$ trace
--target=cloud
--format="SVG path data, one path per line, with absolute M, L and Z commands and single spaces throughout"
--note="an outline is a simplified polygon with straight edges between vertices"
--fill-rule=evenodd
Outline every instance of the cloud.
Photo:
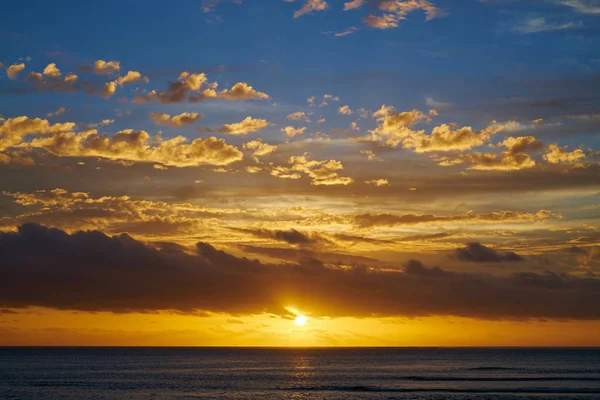
M 292 120 L 296 121 L 300 121 L 302 120 L 308 123 L 310 123 L 310 119 L 308 117 L 305 112 L 301 111 L 297 111 L 299 112 L 292 113 L 286 116 L 286 118 Z
M 344 11 L 346 11 L 359 8 L 367 1 L 365 0 L 354 0 L 344 3 Z
M 270 154 L 276 150 L 278 146 L 264 143 L 259 139 L 245 143 L 243 146 L 244 149 L 254 150 L 253 157 L 257 157 L 266 155 Z
M 66 112 L 67 110 L 66 108 L 61 106 L 54 112 L 49 113 L 48 112 L 47 117 L 52 117 L 60 115 Z
M 446 102 L 438 101 L 431 97 L 426 97 L 426 105 L 431 108 L 438 110 L 450 108 L 453 104 Z
M 265 93 L 257 91 L 251 86 L 243 82 L 239 82 L 234 85 L 230 90 L 226 89 L 218 93 L 217 92 L 217 97 L 229 100 L 264 100 L 269 99 L 269 96 Z
M 555 3 L 571 7 L 578 12 L 585 14 L 600 15 L 600 4 L 598 4 L 597 0 L 553 0 Z
M 113 96 L 116 91 L 117 85 L 118 84 L 114 81 L 110 82 L 106 82 L 102 91 L 100 95 L 105 98 L 107 99 Z
M 201 5 L 202 3 L 202 11 L 205 13 L 209 13 L 213 12 L 218 5 L 222 2 L 224 1 L 228 1 L 233 3 L 240 4 L 244 1 L 242 0 L 202 0 Z
M 217 92 L 218 82 L 208 83 L 207 75 L 203 73 L 197 74 L 191 74 L 185 71 L 181 73 L 177 81 L 169 83 L 167 91 L 159 92 L 153 90 L 144 95 L 140 95 L 136 96 L 133 102 L 141 104 L 148 102 L 157 101 L 163 104 L 176 103 L 180 103 L 186 100 L 193 103 L 203 101 L 208 99 L 241 100 L 265 100 L 270 98 L 267 94 L 256 90 L 251 86 L 244 82 L 238 82 L 230 89 L 225 89 Z
M 185 125 L 189 125 L 194 123 L 198 120 L 202 118 L 202 115 L 198 113 L 193 113 L 187 112 L 171 117 L 171 115 L 165 113 L 151 112 L 150 116 L 152 120 L 161 125 L 167 125 L 173 127 L 180 127 Z
M 47 65 L 43 71 L 43 75 L 54 78 L 59 78 L 62 74 L 58 68 L 57 68 L 55 63 L 51 63 Z
M 21 64 L 14 64 L 10 66 L 6 69 L 7 76 L 12 80 L 14 80 L 18 78 L 19 73 L 25 69 L 25 64 L 23 63 L 19 63 Z
M 99 157 L 114 160 L 119 160 L 137 162 L 152 162 L 177 167 L 188 167 L 204 165 L 227 165 L 242 159 L 243 155 L 236 147 L 228 144 L 222 139 L 218 139 L 214 137 L 194 139 L 191 143 L 185 143 L 189 140 L 182 136 L 163 141 L 155 145 L 150 145 L 151 137 L 147 132 L 129 129 L 118 132 L 110 137 L 93 130 L 77 133 L 71 132 L 55 134 L 49 137 L 35 138 L 27 144 L 28 147 L 42 149 L 59 157 Z
M 388 181 L 387 179 L 380 178 L 378 179 L 369 180 L 365 181 L 365 183 L 370 185 L 374 185 L 378 187 L 381 186 L 391 186 Z
M 236 147 L 228 144 L 222 139 L 218 139 L 214 137 L 194 139 L 191 143 L 186 143 L 188 139 L 180 136 L 151 145 L 151 137 L 146 131 L 122 130 L 111 136 L 100 134 L 94 129 L 81 132 L 72 132 L 76 125 L 72 122 L 51 125 L 47 120 L 37 118 L 33 119 L 24 116 L 5 120 L 0 127 L 0 152 L 17 147 L 23 150 L 30 149 L 41 149 L 59 157 L 99 157 L 114 160 L 119 160 L 137 162 L 153 162 L 176 167 L 197 166 L 206 164 L 213 165 L 226 165 L 242 159 L 243 155 Z M 29 136 L 33 136 L 28 142 L 25 138 Z M 184 121 L 185 116 L 179 120 Z
M 577 149 L 571 152 L 565 151 L 566 147 L 560 147 L 555 144 L 550 144 L 547 149 L 546 154 L 544 154 L 543 158 L 550 163 L 555 164 L 564 163 L 569 164 L 576 163 L 585 158 L 585 154 L 582 149 Z
M 128 71 L 126 75 L 118 78 L 114 81 L 117 85 L 122 86 L 125 84 L 129 84 L 138 82 L 142 81 L 143 82 L 149 82 L 149 79 L 147 77 L 143 77 L 142 74 L 136 71 Z
M 324 107 L 329 105 L 328 100 L 339 102 L 340 98 L 336 96 L 334 96 L 330 94 L 324 94 L 321 102 L 318 107 Z M 309 107 L 314 107 L 315 105 L 316 96 L 312 96 L 307 99 L 307 103 L 309 104 Z
M 533 167 L 537 164 L 528 153 L 541 150 L 543 146 L 542 142 L 530 136 L 524 137 L 509 137 L 497 145 L 506 149 L 499 154 L 487 153 L 480 153 L 464 154 L 454 157 L 444 157 L 438 160 L 440 165 L 445 166 L 450 166 L 465 163 L 472 165 L 468 169 L 479 170 L 488 170 L 507 171 L 528 169 Z
M 424 0 L 388 0 L 378 2 L 378 9 L 382 11 L 382 15 L 369 15 L 363 19 L 363 22 L 370 27 L 381 29 L 386 29 L 398 27 L 400 21 L 406 19 L 408 14 L 414 11 L 421 10 L 425 12 L 428 21 L 445 15 L 445 12 L 433 5 L 430 1 Z
M 116 61 L 109 61 L 107 62 L 103 60 L 98 60 L 94 63 L 94 67 L 93 69 L 96 74 L 101 75 L 108 75 L 112 74 L 116 72 L 120 72 L 120 62 Z
M 286 231 L 282 230 L 254 229 L 236 229 L 239 231 L 245 232 L 257 237 L 271 239 L 285 242 L 292 245 L 313 245 L 322 242 L 328 242 L 328 240 L 318 234 L 310 233 L 303 233 L 296 230 L 292 229 Z
M 192 98 L 200 100 L 201 98 L 216 97 L 214 89 L 217 85 L 213 84 L 209 85 L 201 94 L 200 92 L 202 88 L 208 81 L 206 74 L 202 73 L 198 74 L 194 74 L 184 71 L 175 82 L 170 82 L 166 91 L 159 93 L 153 90 L 145 95 L 139 95 L 134 99 L 134 103 L 143 103 L 153 101 L 157 101 L 164 104 L 169 103 L 178 103 L 183 102 L 190 92 L 190 102 Z
M 54 64 L 49 64 L 44 71 L 44 73 L 30 72 L 27 77 L 29 82 L 33 83 L 35 88 L 40 91 L 67 92 L 75 91 L 78 77 L 75 73 L 68 73 L 65 75 L 63 80 L 60 80 L 61 74 Z M 86 90 L 91 95 L 95 93 L 93 85 L 85 81 L 80 87 Z M 108 89 L 105 87 L 103 95 L 110 97 L 109 92 L 113 85 Z
M 216 220 L 232 215 L 241 215 L 234 210 L 215 209 L 184 203 L 171 203 L 134 199 L 127 196 L 101 196 L 95 197 L 85 192 L 70 192 L 60 188 L 49 190 L 39 190 L 28 193 L 22 192 L 0 192 L 5 196 L 12 197 L 15 204 L 28 208 L 26 212 L 15 217 L 0 219 L 0 227 L 11 228 L 26 223 L 35 223 L 51 225 L 69 231 L 84 229 L 98 229 L 112 233 L 128 233 L 148 238 L 157 237 L 175 237 L 183 235 L 195 234 L 199 230 L 207 227 Z M 161 164 L 155 164 L 154 168 L 165 169 Z
M 367 157 L 367 159 L 371 161 L 371 160 L 375 160 L 377 158 L 374 152 L 370 150 L 361 150 L 360 153 L 362 155 L 366 157 Z
M 23 141 L 26 136 L 39 134 L 40 135 L 55 134 L 68 131 L 75 128 L 75 123 L 69 122 L 52 124 L 47 120 L 38 118 L 32 119 L 26 116 L 22 116 L 14 118 L 10 118 L 0 122 L 0 152 L 9 148 L 19 146 Z
M 401 214 L 379 213 L 370 213 L 357 215 L 353 217 L 355 224 L 363 228 L 400 226 L 407 225 L 432 224 L 439 225 L 448 224 L 483 223 L 513 223 L 536 222 L 545 221 L 551 218 L 558 218 L 559 215 L 546 210 L 541 210 L 535 213 L 527 213 L 515 211 L 505 211 L 485 213 L 477 213 L 470 211 L 464 213 L 446 216 L 440 216 L 432 214 Z
M 246 258 L 239 258 L 201 242 L 197 244 L 195 254 L 186 253 L 176 246 L 165 246 L 161 249 L 149 247 L 125 235 L 109 237 L 98 231 L 79 232 L 72 234 L 35 225 L 22 225 L 16 233 L 0 233 L 0 302 L 7 308 L 38 306 L 70 310 L 124 312 L 151 312 L 159 310 L 186 312 L 206 311 L 239 314 L 271 313 L 286 316 L 285 307 L 293 304 L 314 316 L 340 317 L 449 315 L 485 319 L 513 319 L 534 318 L 600 320 L 600 279 L 580 278 L 564 274 L 523 272 L 505 276 L 452 272 L 439 267 L 428 267 L 416 260 L 411 260 L 398 270 L 383 270 L 352 265 L 341 268 L 312 259 L 296 264 L 268 264 Z M 355 301 L 367 295 L 369 302 Z
M 506 262 L 523 261 L 523 258 L 514 252 L 500 252 L 476 242 L 474 243 L 468 243 L 465 248 L 457 249 L 454 252 L 454 256 L 461 261 L 480 262 Z
M 298 173 L 293 171 L 291 168 L 284 166 L 272 166 L 269 172 L 271 176 L 272 176 L 283 179 L 292 179 L 294 180 L 299 179 L 303 176 L 302 175 Z
M 216 132 L 224 134 L 239 135 L 246 135 L 249 133 L 256 132 L 265 128 L 269 126 L 269 121 L 262 119 L 256 119 L 249 116 L 242 121 L 237 123 L 227 124 L 222 125 L 219 129 L 203 128 L 197 128 L 198 132 Z
M 323 34 L 338 37 L 342 37 L 347 36 L 356 32 L 360 29 L 356 26 L 352 26 L 342 31 L 330 31 L 322 32 Z
M 343 166 L 341 162 L 336 160 L 309 160 L 306 155 L 301 156 L 293 156 L 289 158 L 288 162 L 291 166 L 271 166 L 270 173 L 273 176 L 286 179 L 300 179 L 302 172 L 311 178 L 311 185 L 320 186 L 348 185 L 354 182 L 353 178 L 339 176 L 338 171 L 343 170 Z
M 385 14 L 381 16 L 371 15 L 364 18 L 363 21 L 365 24 L 373 28 L 382 29 L 387 29 L 394 28 L 398 27 L 398 19 L 391 14 Z
M 403 148 L 409 148 L 418 153 L 457 151 L 462 151 L 481 146 L 495 134 L 502 131 L 505 127 L 499 124 L 494 124 L 486 127 L 479 131 L 475 131 L 469 126 L 454 130 L 448 125 L 444 124 L 434 128 L 429 136 L 422 132 L 418 132 L 407 130 L 401 132 L 406 135 L 402 142 Z
M 311 185 L 348 185 L 354 181 L 352 178 L 339 176 L 337 171 L 344 169 L 342 163 L 336 160 L 329 160 L 323 161 L 309 160 L 304 156 L 291 156 L 288 163 L 292 164 L 291 169 L 293 171 L 298 171 L 307 174 L 312 180 Z
M 307 128 L 305 127 L 296 128 L 292 126 L 287 126 L 285 127 L 280 129 L 280 131 L 286 135 L 286 136 L 291 137 L 304 134 Z
M 74 83 L 77 81 L 78 77 L 76 74 L 72 73 L 67 73 L 69 74 L 66 74 L 64 81 L 69 84 L 73 84 Z
M 339 107 L 338 112 L 343 115 L 351 115 L 354 113 L 348 105 L 343 105 L 345 106 Z
M 302 7 L 298 10 L 294 12 L 294 18 L 297 18 L 308 13 L 312 13 L 314 11 L 324 11 L 329 6 L 325 0 L 306 0 Z
M 399 145 L 404 139 L 416 133 L 410 128 L 421 121 L 430 121 L 429 117 L 421 111 L 417 110 L 397 112 L 393 106 L 382 105 L 380 109 L 373 113 L 373 117 L 377 119 L 378 125 L 374 130 L 370 130 L 371 140 L 378 141 L 383 141 L 386 145 L 394 147 Z M 421 136 L 424 132 L 420 132 Z
M 512 30 L 518 32 L 526 34 L 539 33 L 543 32 L 552 31 L 571 29 L 577 29 L 585 27 L 582 21 L 573 21 L 565 23 L 560 24 L 556 24 L 548 23 L 544 17 L 535 17 L 537 18 L 532 18 L 522 21 L 517 25 L 512 28 Z

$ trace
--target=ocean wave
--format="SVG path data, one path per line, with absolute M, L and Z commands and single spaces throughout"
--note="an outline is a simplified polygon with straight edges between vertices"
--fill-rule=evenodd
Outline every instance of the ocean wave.
M 487 371 L 491 372 L 498 371 L 507 371 L 523 373 L 534 374 L 600 374 L 600 369 L 576 368 L 538 368 L 516 367 L 506 367 L 484 366 L 479 367 L 465 368 L 458 369 L 455 371 Z
M 520 370 L 520 368 L 505 367 L 489 366 L 481 366 L 479 367 L 465 368 L 465 370 L 478 371 L 495 371 L 514 370 Z
M 541 377 L 511 376 L 504 376 L 500 377 L 494 376 L 460 377 L 443 376 L 406 376 L 402 377 L 397 377 L 396 380 L 417 381 L 429 381 L 433 382 L 437 381 L 460 382 L 479 381 L 486 382 L 484 381 L 493 382 L 508 382 L 515 381 L 513 382 L 526 381 L 596 381 L 600 382 L 600 377 L 585 377 L 571 376 L 565 377 L 561 376 L 551 377 L 547 376 Z
M 399 393 L 445 393 L 468 394 L 566 394 L 600 394 L 600 388 L 549 388 L 545 387 L 535 388 L 443 388 L 407 388 L 385 387 L 355 385 L 357 386 L 324 386 L 279 388 L 276 390 L 287 391 L 314 392 L 324 391 L 331 392 L 376 392 Z

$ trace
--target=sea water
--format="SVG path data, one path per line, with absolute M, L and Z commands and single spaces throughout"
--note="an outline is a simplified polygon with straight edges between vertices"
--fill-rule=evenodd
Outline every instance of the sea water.
M 0 348 L 0 399 L 181 399 L 190 398 L 223 399 L 471 399 L 600 399 L 600 349 L 479 348 L 183 348 Z

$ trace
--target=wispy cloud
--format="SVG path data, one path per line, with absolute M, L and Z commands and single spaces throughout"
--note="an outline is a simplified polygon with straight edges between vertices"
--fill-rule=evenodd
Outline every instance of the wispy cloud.
M 543 17 L 535 17 L 520 21 L 517 25 L 513 26 L 512 30 L 520 33 L 529 34 L 553 31 L 584 28 L 585 26 L 582 21 L 573 21 L 562 23 L 555 23 L 549 22 Z
M 597 0 L 554 0 L 555 3 L 560 4 L 571 7 L 577 11 L 577 12 L 585 14 L 600 15 L 600 2 Z

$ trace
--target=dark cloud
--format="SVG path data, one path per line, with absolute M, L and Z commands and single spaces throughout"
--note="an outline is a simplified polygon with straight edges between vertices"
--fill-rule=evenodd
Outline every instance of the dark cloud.
M 325 242 L 331 243 L 330 241 L 320 235 L 313 233 L 303 233 L 294 229 L 286 230 L 288 231 L 280 230 L 254 229 L 237 229 L 235 230 L 245 232 L 257 237 L 277 240 L 296 245 L 310 245 Z
M 382 263 L 379 260 L 365 256 L 346 254 L 339 252 L 315 251 L 305 246 L 297 248 L 289 247 L 266 247 L 247 245 L 240 245 L 239 248 L 246 253 L 256 254 L 286 261 L 296 261 L 301 262 L 308 259 L 318 259 L 326 263 L 333 265 L 378 265 Z
M 567 252 L 574 254 L 587 254 L 587 251 L 584 249 L 580 247 L 576 246 L 572 246 L 567 249 Z
M 50 229 L 35 225 L 24 225 L 16 232 L 0 234 L 0 303 L 5 308 L 37 306 L 88 311 L 110 311 L 117 312 L 171 310 L 182 312 L 208 311 L 241 314 L 267 312 L 285 314 L 284 306 L 294 305 L 316 316 L 366 316 L 402 315 L 406 316 L 449 315 L 483 318 L 513 318 L 600 319 L 600 280 L 591 277 L 581 278 L 553 273 L 520 273 L 502 277 L 487 274 L 457 273 L 436 267 L 430 268 L 417 261 L 410 261 L 402 271 L 381 270 L 360 266 L 334 267 L 313 259 L 296 264 L 267 264 L 246 258 L 238 258 L 204 243 L 197 243 L 197 254 L 187 254 L 172 246 L 166 251 L 146 246 L 126 235 L 110 237 L 98 231 L 79 232 L 71 235 L 57 229 Z
M 470 211 L 465 213 L 447 216 L 440 216 L 432 214 L 401 214 L 379 213 L 372 213 L 356 215 L 354 218 L 356 225 L 365 228 L 383 226 L 394 226 L 424 224 L 461 223 L 488 223 L 511 222 L 541 221 L 559 216 L 547 210 L 541 210 L 536 213 L 525 213 L 514 211 L 506 211 L 486 213 L 475 213 Z
M 393 244 L 396 242 L 392 240 L 377 239 L 364 236 L 360 236 L 347 234 L 334 234 L 334 238 L 340 241 L 355 243 L 383 244 Z M 403 237 L 402 240 L 406 240 Z
M 522 261 L 525 259 L 513 252 L 500 252 L 485 246 L 479 243 L 468 243 L 465 248 L 455 249 L 454 256 L 461 261 L 480 262 L 511 262 Z

